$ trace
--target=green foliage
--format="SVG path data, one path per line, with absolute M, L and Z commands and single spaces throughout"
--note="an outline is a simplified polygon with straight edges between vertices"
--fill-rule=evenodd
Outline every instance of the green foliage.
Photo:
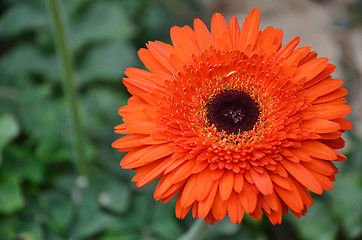
M 12 177 L 8 177 L 6 178 L 2 177 L 0 180 L 0 212 L 6 214 L 10 214 L 17 211 L 18 210 L 22 207 L 24 206 L 24 200 L 21 194 L 20 189 L 20 185 L 18 180 Z
M 192 18 L 206 12 L 196 0 L 159 0 L 155 1 L 141 0 L 106 0 L 102 1 L 84 0 L 62 0 L 66 19 L 64 26 L 67 30 L 78 97 L 79 113 L 84 134 L 85 155 L 88 172 L 85 177 L 76 172 L 72 151 L 73 137 L 63 90 L 58 58 L 45 1 L 31 0 L 7 0 L 1 5 L 0 26 L 0 239 L 51 240 L 71 239 L 130 240 L 174 240 L 191 226 L 193 220 L 190 215 L 183 221 L 176 220 L 174 212 L 174 199 L 165 205 L 152 199 L 153 185 L 137 190 L 131 180 L 133 171 L 123 171 L 118 167 L 122 154 L 111 148 L 111 144 L 118 136 L 112 133 L 113 127 L 123 121 L 117 114 L 118 108 L 125 104 L 130 96 L 121 82 L 126 67 L 142 67 L 137 57 L 137 50 L 150 40 L 170 41 L 169 30 L 171 26 L 191 24 Z M 246 215 L 241 225 L 233 225 L 227 220 L 216 223 L 208 235 L 207 239 L 284 239 L 292 236 L 296 239 L 359 239 L 362 235 L 362 213 L 360 205 L 362 201 L 361 156 L 360 139 L 352 137 L 353 147 L 349 162 L 352 167 L 343 168 L 337 178 L 334 190 L 321 198 L 316 198 L 316 202 L 305 217 L 300 219 L 290 217 L 285 220 L 286 228 L 271 227 L 267 221 L 254 222 Z M 186 9 L 188 14 L 180 13 L 179 9 Z
M 27 31 L 36 30 L 40 27 L 43 27 L 47 21 L 45 12 L 41 9 L 37 8 L 26 2 L 12 5 L 5 13 L 1 18 L 1 25 L 0 23 L 1 32 L 0 32 L 2 36 L 13 37 Z
M 2 133 L 0 136 L 0 166 L 2 162 L 2 151 L 11 140 L 17 136 L 19 132 L 19 128 L 18 124 L 16 120 L 12 115 L 6 114 L 1 114 L 0 117 L 0 132 Z

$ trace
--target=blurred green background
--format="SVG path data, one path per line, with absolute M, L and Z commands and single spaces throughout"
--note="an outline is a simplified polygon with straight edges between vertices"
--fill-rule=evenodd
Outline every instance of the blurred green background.
M 223 12 L 228 19 L 233 14 L 244 16 L 253 7 L 259 7 L 267 16 L 296 11 L 308 13 L 310 9 L 326 9 L 330 31 L 336 38 L 337 49 L 331 49 L 330 54 L 336 55 L 339 74 L 350 91 L 348 98 L 356 113 L 349 116 L 357 128 L 346 134 L 347 147 L 341 151 L 349 157 L 347 162 L 337 164 L 340 170 L 332 191 L 314 197 L 315 202 L 306 216 L 299 219 L 290 214 L 283 221 L 281 225 L 273 226 L 264 218 L 257 223 L 246 216 L 241 225 L 232 225 L 228 219 L 216 223 L 208 234 L 206 239 L 309 239 L 313 240 L 362 239 L 362 156 L 360 122 L 361 68 L 355 55 L 362 56 L 361 49 L 351 47 L 355 38 L 362 38 L 362 1 L 303 1 L 303 5 L 295 1 L 277 1 L 272 4 L 268 1 L 154 0 L 59 0 L 56 10 L 64 21 L 58 26 L 67 32 L 66 43 L 70 54 L 76 104 L 72 106 L 63 84 L 64 74 L 60 49 L 55 39 L 56 31 L 51 12 L 51 0 L 1 0 L 0 5 L 0 239 L 34 240 L 87 239 L 113 240 L 120 239 L 148 239 L 173 240 L 181 235 L 195 222 L 189 214 L 183 222 L 175 218 L 174 209 L 175 200 L 165 204 L 153 201 L 154 183 L 138 190 L 132 182 L 133 171 L 120 169 L 119 162 L 124 154 L 111 148 L 111 144 L 118 136 L 113 133 L 113 127 L 122 122 L 117 113 L 118 108 L 126 103 L 129 96 L 121 81 L 126 67 L 143 67 L 137 56 L 137 50 L 150 40 L 170 41 L 169 30 L 172 25 L 191 25 L 194 18 L 199 17 L 209 25 L 212 14 L 216 11 Z M 75 126 L 74 116 L 79 119 L 80 129 Z M 75 137 L 77 133 L 81 133 L 81 139 Z

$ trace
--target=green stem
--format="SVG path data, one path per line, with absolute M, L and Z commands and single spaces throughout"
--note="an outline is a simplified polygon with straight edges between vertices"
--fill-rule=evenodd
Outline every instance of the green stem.
M 47 7 L 48 13 L 51 19 L 54 39 L 55 40 L 57 53 L 60 65 L 60 69 L 63 75 L 62 77 L 65 96 L 69 113 L 73 136 L 73 144 L 72 144 L 75 161 L 79 174 L 84 175 L 86 174 L 86 165 L 84 161 L 84 148 L 82 138 L 82 129 L 79 116 L 79 108 L 77 102 L 77 93 L 73 78 L 73 73 L 72 60 L 70 50 L 68 44 L 66 35 L 66 31 L 63 11 L 61 3 L 57 0 L 45 0 Z
M 200 240 L 204 239 L 207 233 L 211 226 L 211 225 L 207 223 L 202 219 L 197 219 L 188 231 L 179 238 L 178 240 Z

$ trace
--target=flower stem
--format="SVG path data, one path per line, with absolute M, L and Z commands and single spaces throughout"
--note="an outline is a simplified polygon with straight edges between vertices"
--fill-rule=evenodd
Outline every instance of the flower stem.
M 45 0 L 47 6 L 47 10 L 52 24 L 51 25 L 56 46 L 57 53 L 60 65 L 60 69 L 63 76 L 62 76 L 64 92 L 68 110 L 73 136 L 73 155 L 77 169 L 79 174 L 84 175 L 86 174 L 86 165 L 84 161 L 84 148 L 82 138 L 82 129 L 79 116 L 79 109 L 77 101 L 77 91 L 74 82 L 73 73 L 72 58 L 67 40 L 65 22 L 63 9 L 61 3 L 57 0 Z
M 179 238 L 178 240 L 203 240 L 206 235 L 211 226 L 211 225 L 207 223 L 202 219 L 197 219 L 188 231 Z

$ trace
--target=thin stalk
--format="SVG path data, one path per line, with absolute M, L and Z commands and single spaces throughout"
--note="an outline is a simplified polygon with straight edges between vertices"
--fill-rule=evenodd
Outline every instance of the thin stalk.
M 179 238 L 178 240 L 200 240 L 204 239 L 207 233 L 211 226 L 211 225 L 207 223 L 202 219 L 197 219 L 188 231 Z
M 50 17 L 53 34 L 60 66 L 60 70 L 63 76 L 62 77 L 64 91 L 64 95 L 69 113 L 73 136 L 73 144 L 72 144 L 75 163 L 79 174 L 84 175 L 86 174 L 86 167 L 84 155 L 84 147 L 82 139 L 82 128 L 79 116 L 79 109 L 77 101 L 77 91 L 74 83 L 73 72 L 72 59 L 66 33 L 65 17 L 61 3 L 57 0 L 45 0 L 47 6 L 47 10 Z

